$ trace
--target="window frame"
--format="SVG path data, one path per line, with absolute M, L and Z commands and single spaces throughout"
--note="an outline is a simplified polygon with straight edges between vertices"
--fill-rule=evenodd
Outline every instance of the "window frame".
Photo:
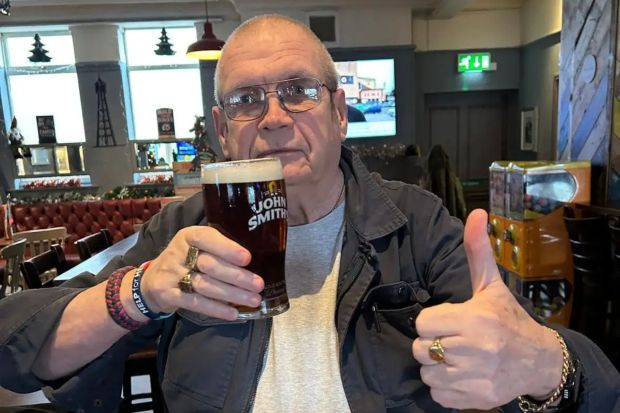
M 149 137 L 138 139 L 137 136 L 133 98 L 130 76 L 131 71 L 169 70 L 182 69 L 197 69 L 199 75 L 202 81 L 200 61 L 198 59 L 195 63 L 179 64 L 141 65 L 129 65 L 127 41 L 126 36 L 126 31 L 149 30 L 156 30 L 164 27 L 167 29 L 190 28 L 196 29 L 194 24 L 175 22 L 148 22 L 154 24 L 142 24 L 137 27 L 127 26 L 121 26 L 121 35 L 122 39 L 120 52 L 121 56 L 121 60 L 125 62 L 123 75 L 126 79 L 126 98 L 125 98 L 128 121 L 132 126 L 128 128 L 128 140 L 134 142 L 151 141 L 155 138 Z M 200 93 L 200 97 L 204 111 L 204 103 L 202 93 Z M 178 141 L 184 137 L 176 137 Z
M 16 37 L 33 37 L 38 32 L 42 37 L 57 36 L 72 36 L 70 29 L 46 29 L 43 27 L 24 27 L 23 30 L 0 32 L 0 68 L 4 72 L 0 80 L 6 91 L 6 101 L 2 102 L 5 121 L 8 130 L 15 114 L 13 99 L 13 93 L 10 80 L 11 76 L 24 76 L 42 74 L 66 74 L 73 73 L 77 74 L 76 61 L 72 64 L 54 64 L 51 62 L 40 65 L 26 66 L 13 66 L 9 58 L 9 54 L 8 39 Z M 67 144 L 86 144 L 86 132 L 84 129 L 84 137 L 82 141 L 64 142 L 56 143 L 60 145 Z M 83 106 L 81 100 L 81 96 L 79 96 L 82 113 L 81 120 L 83 129 Z M 37 143 L 27 145 L 37 145 Z

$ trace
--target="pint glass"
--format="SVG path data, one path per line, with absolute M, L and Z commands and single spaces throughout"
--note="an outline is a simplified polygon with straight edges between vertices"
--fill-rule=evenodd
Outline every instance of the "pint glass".
M 262 300 L 259 307 L 253 308 L 237 306 L 240 319 L 259 319 L 273 316 L 288 310 L 289 304 L 285 282 L 285 253 L 287 230 L 287 203 L 281 163 L 278 158 L 263 158 L 202 165 L 201 178 L 205 212 L 208 224 L 249 250 L 252 256 L 250 264 L 246 268 L 264 279 L 265 287 L 261 294 Z

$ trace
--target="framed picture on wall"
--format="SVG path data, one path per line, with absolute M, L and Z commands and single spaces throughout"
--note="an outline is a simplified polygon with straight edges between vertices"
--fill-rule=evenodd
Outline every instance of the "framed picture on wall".
M 520 149 L 526 151 L 537 151 L 538 131 L 538 110 L 535 106 L 535 108 L 524 109 L 521 113 L 521 142 Z

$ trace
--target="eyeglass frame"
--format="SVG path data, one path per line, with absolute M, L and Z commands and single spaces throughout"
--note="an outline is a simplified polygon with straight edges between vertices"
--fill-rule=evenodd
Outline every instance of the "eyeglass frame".
M 243 122 L 247 122 L 262 118 L 266 113 L 268 106 L 268 94 L 272 93 L 276 93 L 280 107 L 289 113 L 303 113 L 311 110 L 315 108 L 319 105 L 322 98 L 321 90 L 324 86 L 331 94 L 337 91 L 337 89 L 331 90 L 329 86 L 316 77 L 296 77 L 292 78 L 284 79 L 278 81 L 252 85 L 240 86 L 235 88 L 226 94 L 224 95 L 224 99 L 236 90 L 247 88 L 257 87 L 263 91 L 265 98 L 263 101 L 263 110 L 257 117 L 250 119 L 235 119 L 230 117 L 226 111 L 225 106 L 219 98 L 216 105 L 223 111 L 227 118 L 233 121 Z M 277 89 L 278 85 L 284 82 L 296 80 L 315 80 L 320 86 L 318 90 L 319 97 L 317 105 L 307 109 L 299 111 L 292 111 L 284 104 L 283 99 L 279 94 Z M 275 84 L 275 89 L 271 90 L 267 90 L 261 86 Z

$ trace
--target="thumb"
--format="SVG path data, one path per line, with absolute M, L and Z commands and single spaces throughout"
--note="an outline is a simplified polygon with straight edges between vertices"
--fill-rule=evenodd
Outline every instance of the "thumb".
M 472 285 L 474 295 L 480 292 L 493 283 L 497 281 L 502 282 L 496 263 L 491 245 L 487 233 L 487 213 L 481 209 L 476 209 L 469 214 L 465 227 L 464 234 L 464 245 L 469 265 Z

